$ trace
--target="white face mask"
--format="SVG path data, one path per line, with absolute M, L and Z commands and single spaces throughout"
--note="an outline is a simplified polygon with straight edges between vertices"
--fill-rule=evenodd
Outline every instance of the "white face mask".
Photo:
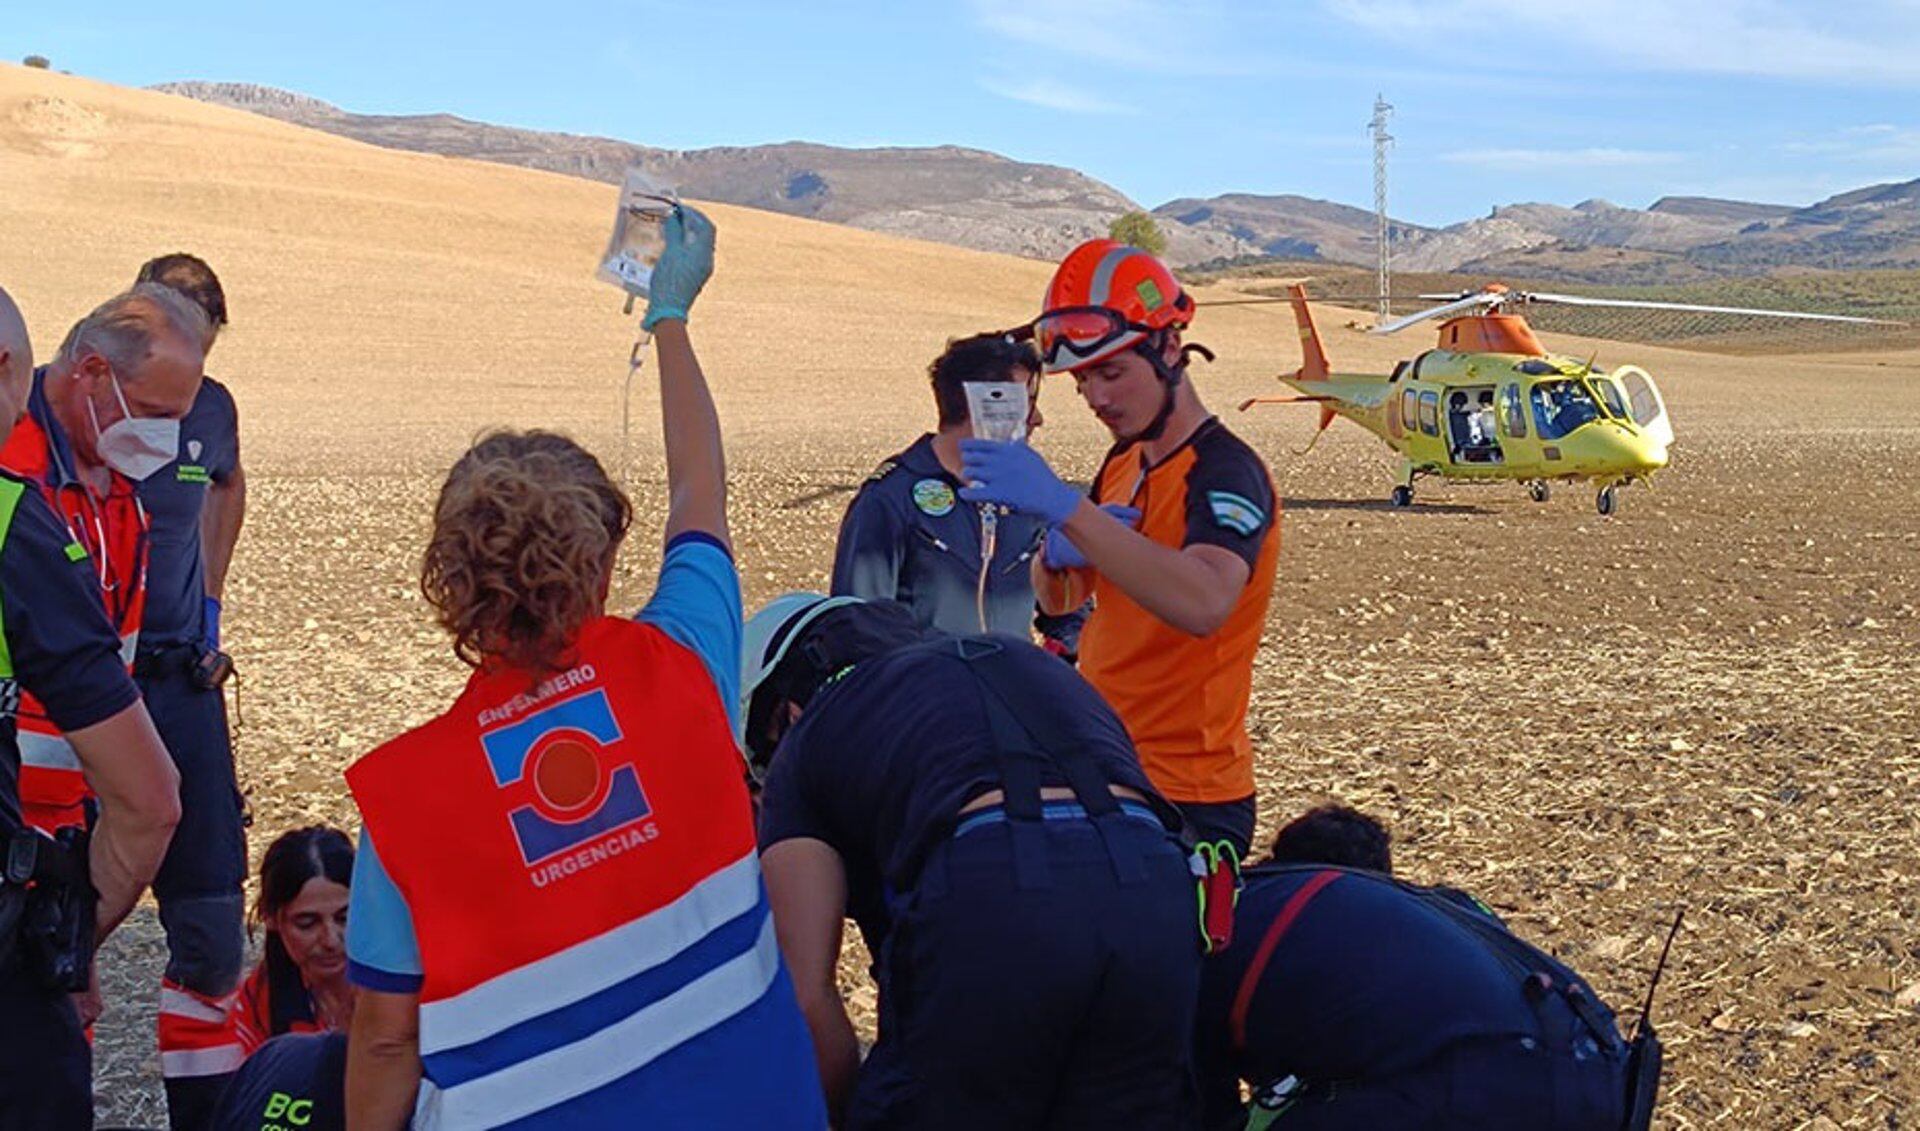
M 96 431 L 98 454 L 107 466 L 134 481 L 141 481 L 175 460 L 178 454 L 180 421 L 166 418 L 141 418 L 132 415 L 123 394 L 118 377 L 110 378 L 123 414 L 123 418 L 102 430 L 90 397 L 87 406 Z

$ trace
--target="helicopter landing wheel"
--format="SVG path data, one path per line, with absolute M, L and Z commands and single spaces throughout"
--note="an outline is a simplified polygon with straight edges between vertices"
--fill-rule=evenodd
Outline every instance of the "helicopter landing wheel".
M 1545 503 L 1551 498 L 1551 485 L 1545 480 L 1531 480 L 1527 486 L 1528 494 L 1535 503 Z
M 1608 485 L 1600 489 L 1596 497 L 1596 507 L 1599 514 L 1603 516 L 1610 516 L 1615 512 L 1617 504 L 1617 494 L 1615 485 Z
M 1410 486 L 1395 486 L 1390 495 L 1390 504 L 1397 508 L 1405 508 L 1411 505 L 1413 497 L 1413 492 Z

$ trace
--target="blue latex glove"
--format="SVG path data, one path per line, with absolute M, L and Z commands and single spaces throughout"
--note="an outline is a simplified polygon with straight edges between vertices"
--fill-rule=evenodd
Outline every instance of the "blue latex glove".
M 695 208 L 676 204 L 673 213 L 663 222 L 665 249 L 654 267 L 649 287 L 649 299 L 641 329 L 650 333 L 659 321 L 669 319 L 686 321 L 692 304 L 712 274 L 714 262 L 715 231 L 712 222 Z
M 1002 504 L 1016 511 L 1042 518 L 1051 526 L 1066 522 L 1085 497 L 1081 491 L 1059 479 L 1040 454 L 1022 442 L 1005 442 L 965 438 L 960 445 L 964 476 L 971 484 L 960 491 L 961 497 L 971 502 Z
M 222 607 L 220 600 L 210 596 L 203 596 L 203 641 L 210 648 L 218 650 L 220 645 L 220 623 Z
M 1059 526 L 1049 529 L 1043 548 L 1043 561 L 1049 569 L 1061 570 L 1089 567 L 1090 562 Z M 1102 504 L 1100 509 L 1111 515 L 1129 528 L 1136 528 L 1143 513 L 1137 508 L 1117 503 Z

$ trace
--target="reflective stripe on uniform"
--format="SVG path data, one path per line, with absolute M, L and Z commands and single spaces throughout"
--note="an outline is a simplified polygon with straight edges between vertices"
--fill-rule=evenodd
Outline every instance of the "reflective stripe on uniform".
M 43 770 L 81 772 L 82 767 L 72 746 L 62 735 L 41 733 L 28 730 L 22 727 L 17 734 L 22 766 Z
M 219 1005 L 184 990 L 163 984 L 159 1001 L 159 1011 L 162 1016 L 184 1017 L 195 1021 L 223 1023 L 228 1019 L 228 1012 Z
M 198 994 L 172 981 L 163 979 L 159 995 L 156 1034 L 163 1076 L 170 1079 L 219 1075 L 235 1071 L 247 1055 L 235 1028 L 232 994 L 216 998 Z
M 718 1020 L 735 1015 L 758 1001 L 773 985 L 781 965 L 772 920 L 768 914 L 752 947 L 664 998 L 584 1038 L 518 1062 L 465 1083 L 438 1089 L 416 1114 L 415 1127 L 425 1129 L 495 1126 L 534 1114 L 627 1076 L 683 1043 L 707 1038 Z
M 236 1071 L 245 1060 L 245 1054 L 236 1042 L 225 1045 L 202 1049 L 180 1050 L 160 1053 L 162 1076 L 169 1079 L 223 1075 Z
M 696 884 L 677 900 L 649 914 L 541 960 L 493 978 L 453 997 L 420 1003 L 420 1050 L 424 1057 L 480 1041 L 527 1020 L 553 1012 L 557 1003 L 580 1001 L 667 962 L 707 936 L 714 928 L 751 911 L 761 899 L 757 849 Z

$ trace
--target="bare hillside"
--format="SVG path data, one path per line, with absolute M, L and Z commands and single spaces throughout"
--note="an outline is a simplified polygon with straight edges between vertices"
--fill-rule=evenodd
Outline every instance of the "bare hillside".
M 1105 234 L 1113 218 L 1141 207 L 1110 186 L 1068 168 L 1019 162 L 988 152 L 957 147 L 847 149 L 803 142 L 671 151 L 608 138 L 510 128 L 442 114 L 393 116 L 356 114 L 308 96 L 251 84 L 186 82 L 165 84 L 155 89 L 296 123 L 389 148 L 470 157 L 614 182 L 635 162 L 693 198 L 723 202 L 979 249 L 1054 259 L 1085 238 Z M 1252 249 L 1222 233 L 1167 224 L 1170 258 L 1181 264 L 1241 254 Z

